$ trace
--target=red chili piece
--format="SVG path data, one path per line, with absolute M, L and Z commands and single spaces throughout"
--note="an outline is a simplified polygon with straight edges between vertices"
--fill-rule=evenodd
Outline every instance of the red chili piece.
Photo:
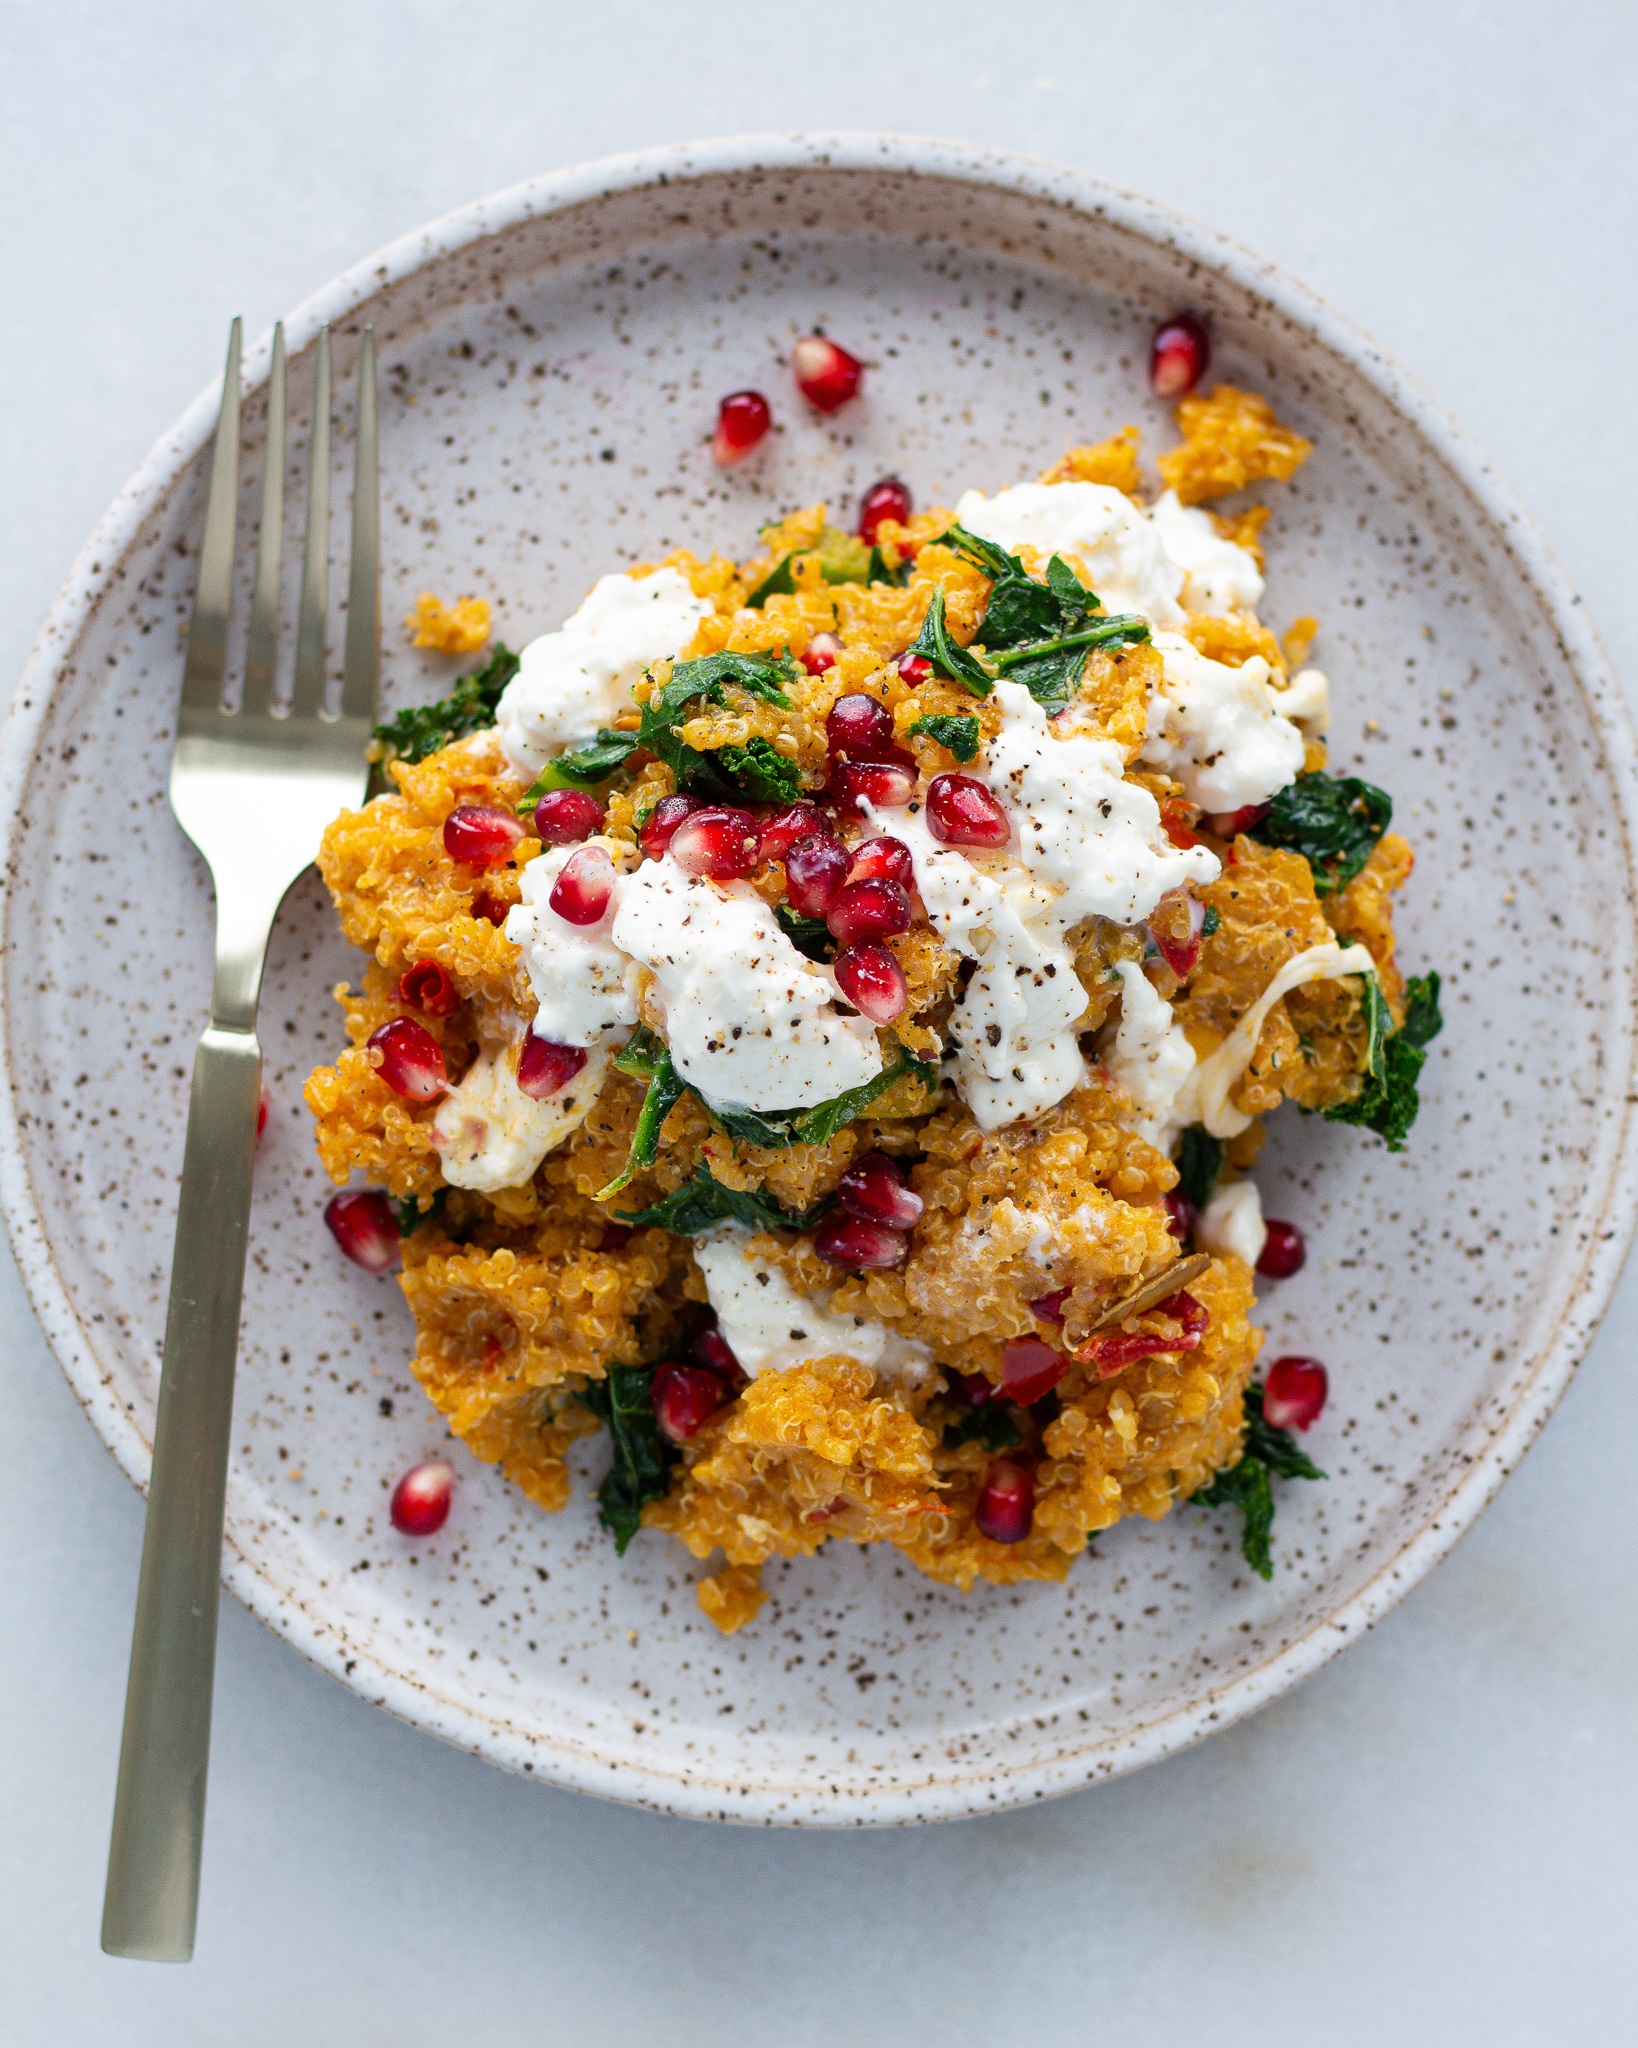
M 452 979 L 440 963 L 427 959 L 418 962 L 403 974 L 399 982 L 398 993 L 401 1001 L 431 1016 L 444 1017 L 453 1013 L 460 1003 L 460 997 Z
M 1002 1391 L 1005 1397 L 1021 1406 L 1029 1406 L 1058 1384 L 1070 1364 L 1068 1356 L 1037 1338 L 1025 1337 L 1008 1341 L 1003 1347 L 1003 1368 Z
M 902 885 L 882 877 L 850 882 L 839 891 L 827 912 L 827 924 L 832 935 L 845 946 L 857 940 L 887 937 L 909 931 L 912 921 L 911 903 Z
M 753 390 L 742 390 L 730 394 L 721 401 L 711 445 L 712 456 L 720 466 L 729 467 L 744 459 L 766 436 L 771 426 L 771 409 L 762 394 Z
M 923 1199 L 908 1187 L 902 1168 L 887 1155 L 877 1152 L 855 1161 L 844 1173 L 836 1189 L 840 1205 L 853 1216 L 906 1232 L 921 1220 L 926 1208 Z
M 1239 834 L 1251 832 L 1269 816 L 1271 804 L 1263 803 L 1244 806 L 1232 812 L 1211 814 L 1205 821 L 1216 836 L 1231 839 Z
M 533 814 L 535 834 L 545 846 L 565 845 L 582 841 L 601 830 L 606 818 L 605 807 L 589 793 L 574 789 L 559 789 L 546 792 L 537 804 Z
M 908 486 L 896 477 L 886 477 L 873 484 L 863 496 L 857 530 L 861 539 L 871 546 L 877 545 L 881 525 L 891 520 L 902 526 L 909 522 L 912 510 L 912 499 Z
M 1078 1362 L 1094 1364 L 1100 1378 L 1108 1377 L 1143 1358 L 1196 1349 L 1211 1319 L 1208 1311 L 1192 1295 L 1182 1291 L 1156 1304 L 1152 1312 L 1180 1322 L 1180 1334 L 1176 1337 L 1141 1335 L 1094 1336 L 1074 1354 Z
M 722 1407 L 726 1389 L 715 1373 L 697 1365 L 666 1363 L 656 1371 L 650 1385 L 650 1406 L 663 1433 L 672 1441 L 680 1444 L 692 1438 Z
M 586 846 L 571 855 L 554 882 L 548 900 L 550 909 L 566 922 L 578 927 L 587 927 L 598 923 L 607 912 L 617 876 L 613 863 L 603 848 Z
M 1269 1218 L 1266 1223 L 1266 1237 L 1263 1250 L 1257 1261 L 1256 1270 L 1268 1278 L 1282 1279 L 1293 1276 L 1305 1263 L 1306 1247 L 1302 1233 L 1294 1224 Z
M 791 365 L 796 383 L 803 396 L 822 413 L 831 413 L 856 395 L 860 389 L 864 366 L 860 361 L 827 337 L 816 333 L 799 340 L 792 350 Z
M 1034 1477 L 1028 1468 L 1009 1459 L 992 1460 L 975 1506 L 975 1523 L 980 1533 L 991 1540 L 1004 1544 L 1015 1544 L 1026 1540 L 1032 1529 L 1035 1494 Z
M 1328 1377 L 1325 1367 L 1315 1359 L 1298 1356 L 1287 1356 L 1274 1361 L 1267 1371 L 1264 1387 L 1264 1417 L 1272 1427 L 1306 1431 L 1322 1412 L 1328 1396 Z
M 391 1497 L 390 1514 L 394 1527 L 404 1534 L 419 1537 L 433 1534 L 445 1524 L 451 1504 L 454 1474 L 451 1466 L 443 1459 L 424 1460 L 406 1472 L 399 1481 Z
M 863 1015 L 876 1024 L 889 1024 L 902 1015 L 908 1003 L 908 986 L 900 965 L 889 949 L 878 940 L 866 940 L 847 947 L 835 960 L 832 971 L 843 996 Z
M 520 1092 L 531 1099 L 545 1099 L 559 1092 L 586 1064 L 588 1055 L 585 1049 L 561 1044 L 531 1034 L 526 1041 L 520 1058 L 517 1079 Z
M 814 1235 L 814 1248 L 828 1263 L 854 1269 L 891 1268 L 902 1262 L 909 1248 L 903 1233 L 840 1211 L 831 1213 L 819 1226 Z
M 442 1051 L 425 1027 L 412 1019 L 400 1017 L 381 1026 L 366 1039 L 367 1047 L 379 1050 L 382 1056 L 376 1071 L 382 1080 L 399 1095 L 415 1102 L 433 1102 L 447 1090 L 447 1076 Z
M 1162 826 L 1170 843 L 1181 850 L 1187 850 L 1201 845 L 1202 841 L 1192 827 L 1189 809 L 1178 799 L 1168 799 L 1160 806 Z
M 926 809 L 927 824 L 934 837 L 945 845 L 999 847 L 1007 844 L 1011 829 L 1007 814 L 988 787 L 976 778 L 947 772 L 934 778 L 928 789 Z
M 519 842 L 527 835 L 527 829 L 514 812 L 489 807 L 461 805 L 449 814 L 443 826 L 443 844 L 450 858 L 459 864 L 476 869 L 485 869 L 505 861 Z
M 345 1190 L 332 1196 L 324 1211 L 324 1221 L 346 1258 L 371 1273 L 383 1273 L 399 1260 L 400 1231 L 388 1199 L 380 1190 Z
M 1150 371 L 1151 385 L 1157 396 L 1167 400 L 1181 399 L 1196 387 L 1208 367 L 1210 355 L 1209 339 L 1204 325 L 1196 315 L 1185 311 L 1162 324 L 1156 332 L 1152 347 Z
M 785 856 L 787 896 L 794 910 L 806 917 L 823 917 L 846 880 L 852 859 L 841 841 L 827 830 L 802 837 L 792 845 Z

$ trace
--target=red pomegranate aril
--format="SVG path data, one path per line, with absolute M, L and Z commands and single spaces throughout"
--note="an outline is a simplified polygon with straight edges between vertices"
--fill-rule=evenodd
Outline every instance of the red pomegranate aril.
M 783 859 L 797 840 L 816 834 L 830 834 L 829 822 L 824 812 L 814 803 L 796 802 L 759 821 L 760 835 L 757 852 L 759 861 Z
M 1150 371 L 1151 385 L 1157 396 L 1169 400 L 1182 398 L 1195 388 L 1208 367 L 1210 352 L 1209 338 L 1202 322 L 1192 313 L 1184 312 L 1165 322 L 1156 331 L 1152 347 Z
M 581 842 L 602 829 L 606 816 L 605 807 L 589 793 L 574 789 L 559 789 L 545 792 L 533 812 L 535 834 L 546 847 Z
M 1028 1406 L 1055 1387 L 1071 1363 L 1066 1354 L 1033 1337 L 1012 1339 L 1003 1346 L 1003 1372 L 1002 1389 L 1004 1396 L 1021 1406 Z
M 791 365 L 796 383 L 803 396 L 820 411 L 829 414 L 856 395 L 862 382 L 863 364 L 833 341 L 819 333 L 799 339 L 792 350 Z
M 828 831 L 810 834 L 796 841 L 785 854 L 787 897 L 793 909 L 805 917 L 823 917 L 845 882 L 851 866 L 851 856 L 838 838 Z
M 907 1254 L 908 1242 L 901 1232 L 839 1210 L 833 1212 L 818 1226 L 813 1238 L 814 1250 L 829 1263 L 853 1269 L 889 1268 L 899 1265 Z
M 1256 1263 L 1256 1270 L 1268 1278 L 1282 1279 L 1293 1276 L 1305 1263 L 1306 1247 L 1303 1235 L 1298 1227 L 1285 1221 L 1267 1218 L 1264 1248 Z
M 526 1040 L 520 1057 L 517 1078 L 520 1092 L 531 1099 L 540 1100 L 554 1095 L 585 1067 L 588 1055 L 585 1049 L 555 1042 L 532 1034 Z
M 877 809 L 902 808 L 910 803 L 915 788 L 916 776 L 914 768 L 898 763 L 842 761 L 833 768 L 830 787 L 832 797 L 838 809 L 848 815 L 857 815 L 861 804 L 867 801 Z
M 835 665 L 842 643 L 836 635 L 828 633 L 818 633 L 813 636 L 800 657 L 803 666 L 810 675 L 823 674 Z
M 415 1465 L 401 1477 L 391 1496 L 390 1514 L 393 1525 L 400 1533 L 412 1536 L 427 1536 L 437 1532 L 447 1519 L 451 1503 L 454 1473 L 447 1461 L 434 1458 Z
M 1328 1377 L 1325 1367 L 1317 1360 L 1300 1356 L 1286 1356 L 1274 1361 L 1268 1369 L 1264 1382 L 1263 1409 L 1265 1419 L 1272 1427 L 1305 1431 L 1323 1411 L 1328 1395 Z
M 914 884 L 913 861 L 908 847 L 895 837 L 883 836 L 866 841 L 855 851 L 848 879 L 853 883 L 873 879 L 889 880 L 908 892 Z
M 899 675 L 912 687 L 919 687 L 929 680 L 934 672 L 931 662 L 924 657 L 909 651 L 899 657 L 896 665 Z
M 443 1094 L 448 1086 L 443 1052 L 424 1026 L 412 1019 L 397 1018 L 377 1028 L 366 1041 L 367 1047 L 379 1050 L 382 1056 L 375 1072 L 398 1095 L 416 1102 L 431 1102 Z
M 716 1327 L 706 1326 L 696 1331 L 688 1342 L 689 1353 L 696 1363 L 720 1377 L 730 1388 L 745 1382 L 746 1378 L 733 1351 Z
M 1074 1289 L 1067 1286 L 1043 1296 L 1029 1302 L 1032 1313 L 1039 1319 L 1060 1325 L 1064 1322 L 1064 1305 Z
M 1198 1215 L 1195 1205 L 1184 1196 L 1174 1190 L 1164 1197 L 1168 1232 L 1181 1242 L 1186 1243 L 1192 1238 Z
M 478 892 L 471 901 L 469 908 L 471 917 L 484 920 L 498 927 L 504 924 L 512 905 L 507 901 L 497 898 L 486 892 Z
M 324 1210 L 324 1221 L 339 1247 L 348 1259 L 370 1273 L 381 1274 L 398 1262 L 401 1234 L 388 1198 L 379 1190 L 344 1190 L 331 1197 Z
M 975 778 L 947 772 L 934 778 L 928 789 L 926 805 L 927 824 L 933 836 L 944 845 L 994 847 L 1005 846 L 1012 832 L 1007 814 L 987 786 Z
M 554 881 L 548 900 L 550 909 L 565 921 L 579 928 L 599 923 L 608 910 L 617 876 L 612 860 L 602 848 L 583 847 L 570 856 Z
M 727 807 L 706 807 L 684 820 L 672 835 L 669 849 L 670 857 L 691 874 L 722 880 L 747 876 L 757 865 L 760 832 L 756 820 L 747 812 Z
M 881 526 L 885 521 L 892 521 L 902 526 L 909 522 L 912 510 L 912 499 L 908 486 L 896 477 L 888 477 L 880 480 L 868 489 L 862 498 L 857 533 L 867 544 L 873 546 L 877 543 Z
M 668 1362 L 655 1371 L 650 1387 L 650 1405 L 662 1432 L 674 1443 L 688 1442 L 723 1406 L 726 1389 L 716 1374 L 702 1366 Z
M 1268 802 L 1244 806 L 1232 812 L 1209 814 L 1201 820 L 1213 833 L 1222 838 L 1231 839 L 1241 833 L 1250 833 L 1269 816 L 1271 806 Z
M 755 390 L 742 390 L 730 394 L 721 401 L 711 445 L 712 456 L 720 466 L 729 467 L 744 459 L 766 436 L 771 426 L 771 410 L 767 400 Z
M 844 1173 L 836 1189 L 840 1205 L 853 1216 L 904 1232 L 912 1229 L 926 1211 L 923 1199 L 907 1186 L 901 1167 L 884 1154 L 876 1153 L 854 1162 Z
M 908 984 L 896 958 L 880 940 L 866 940 L 848 947 L 837 957 L 832 970 L 837 983 L 847 1000 L 872 1023 L 886 1025 L 902 1015 L 908 1003 Z
M 527 828 L 514 812 L 490 807 L 461 805 L 449 814 L 443 826 L 443 844 L 450 858 L 462 865 L 477 869 L 490 868 L 508 859 L 517 845 L 527 834 Z
M 986 1405 L 1000 1390 L 982 1373 L 965 1374 L 947 1366 L 944 1370 L 949 1392 L 975 1408 Z
M 875 761 L 883 758 L 895 745 L 895 730 L 893 716 L 879 700 L 863 692 L 850 692 L 838 698 L 827 716 L 827 740 L 832 757 L 861 761 Z
M 882 877 L 850 882 L 837 894 L 827 913 L 827 925 L 832 935 L 845 946 L 858 940 L 882 938 L 909 931 L 913 919 L 908 895 L 900 884 Z
M 699 799 L 675 794 L 662 797 L 639 830 L 639 843 L 647 858 L 658 859 L 665 853 L 676 830 L 685 819 L 704 807 Z
M 256 1128 L 256 1139 L 260 1139 L 265 1130 L 271 1110 L 271 1095 L 264 1080 L 259 1086 Z
M 1005 1458 L 991 1461 L 975 1507 L 975 1522 L 980 1534 L 1001 1544 L 1015 1544 L 1026 1540 L 1032 1529 L 1035 1495 L 1034 1477 L 1027 1467 Z
M 398 988 L 399 1000 L 434 1017 L 447 1017 L 459 1006 L 460 998 L 451 977 L 441 964 L 431 960 L 421 960 L 414 965 L 401 976 Z

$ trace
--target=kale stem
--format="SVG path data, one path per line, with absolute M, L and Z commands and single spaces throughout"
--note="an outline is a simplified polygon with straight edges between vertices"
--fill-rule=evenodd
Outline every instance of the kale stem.
M 994 653 L 989 657 L 996 667 L 1003 671 L 1023 661 L 1078 647 L 1098 645 L 1110 639 L 1123 637 L 1148 638 L 1148 625 L 1139 615 L 1116 615 L 1085 631 Z

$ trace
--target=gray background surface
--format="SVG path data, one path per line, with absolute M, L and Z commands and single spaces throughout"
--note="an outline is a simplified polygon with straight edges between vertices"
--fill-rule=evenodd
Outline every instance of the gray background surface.
M 859 1836 L 731 1833 L 602 1806 L 507 1778 L 367 1709 L 226 1603 L 198 1960 L 181 1970 L 104 1959 L 96 1939 L 142 1511 L 61 1381 L 6 1260 L 0 1287 L 9 1464 L 0 1599 L 0 2040 L 24 2044 L 556 2043 L 833 2043 L 854 2034 L 935 2042 L 1209 2039 L 1215 2044 L 1548 2043 L 1638 2029 L 1635 1599 L 1638 1282 L 1629 1277 L 1578 1381 L 1523 1470 L 1451 1560 L 1364 1644 L 1256 1720 L 1149 1772 L 1036 1810 L 931 1830 Z M 233 312 L 254 332 L 369 249 L 459 203 L 538 171 L 634 147 L 756 128 L 880 128 L 990 142 L 1083 167 L 1182 207 L 1285 265 L 1357 319 L 1458 412 L 1537 512 L 1628 678 L 1638 680 L 1632 517 L 1638 12 L 1610 4 L 1129 4 L 998 7 L 957 0 L 773 8 L 615 0 L 576 10 L 511 0 L 97 5 L 11 0 L 0 15 L 0 264 L 10 316 L 0 328 L 0 673 L 12 681 L 74 551 L 151 442 L 212 374 Z

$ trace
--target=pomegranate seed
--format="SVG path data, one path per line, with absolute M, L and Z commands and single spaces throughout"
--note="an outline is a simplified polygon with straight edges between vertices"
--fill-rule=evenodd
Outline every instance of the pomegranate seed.
M 897 838 L 882 836 L 864 842 L 855 852 L 849 875 L 850 884 L 875 879 L 889 880 L 908 892 L 913 886 L 914 878 L 912 858 L 908 847 Z
M 1213 833 L 1222 838 L 1231 839 L 1241 833 L 1249 833 L 1266 819 L 1271 809 L 1270 803 L 1245 805 L 1234 811 L 1206 815 L 1202 821 Z
M 1061 1325 L 1064 1320 L 1064 1304 L 1072 1292 L 1072 1287 L 1065 1287 L 1042 1297 L 1036 1298 L 1029 1303 L 1032 1313 L 1039 1319 Z
M 1274 1361 L 1267 1371 L 1264 1387 L 1264 1417 L 1272 1427 L 1305 1431 L 1323 1411 L 1328 1395 L 1328 1377 L 1325 1367 L 1317 1360 L 1299 1356 L 1287 1356 Z
M 1301 1231 L 1290 1223 L 1269 1218 L 1266 1222 L 1266 1237 L 1263 1250 L 1256 1263 L 1256 1270 L 1267 1277 L 1278 1279 L 1290 1277 L 1303 1266 L 1306 1255 L 1306 1245 Z
M 890 1268 L 901 1263 L 908 1251 L 908 1243 L 902 1232 L 842 1211 L 832 1213 L 818 1226 L 812 1243 L 819 1256 L 832 1264 L 852 1268 Z
M 875 1152 L 853 1163 L 842 1176 L 836 1191 L 842 1208 L 855 1217 L 902 1231 L 911 1230 L 926 1211 L 923 1199 L 907 1186 L 902 1169 L 890 1157 Z
M 432 1102 L 444 1093 L 448 1084 L 442 1051 L 425 1027 L 414 1020 L 400 1017 L 381 1026 L 366 1039 L 367 1047 L 378 1049 L 383 1056 L 375 1071 L 398 1095 L 417 1102 Z
M 510 902 L 493 896 L 487 892 L 478 892 L 470 902 L 469 911 L 472 918 L 485 920 L 498 927 L 503 925 L 512 906 Z
M 818 633 L 811 638 L 800 659 L 807 672 L 811 675 L 823 674 L 834 666 L 842 644 L 836 635 L 828 633 Z
M 527 828 L 513 811 L 463 804 L 449 814 L 443 828 L 443 844 L 450 858 L 462 865 L 478 869 L 489 868 L 507 859 L 517 845 L 527 834 Z
M 1028 1406 L 1052 1389 L 1063 1376 L 1070 1362 L 1066 1354 L 1032 1336 L 1010 1340 L 1003 1346 L 1003 1370 L 1002 1391 L 1005 1397 L 1022 1406 Z
M 829 823 L 823 811 L 814 803 L 797 802 L 760 821 L 760 837 L 757 851 L 759 860 L 783 858 L 797 840 L 816 834 L 830 835 Z
M 787 896 L 793 908 L 802 916 L 823 917 L 845 881 L 851 866 L 851 857 L 838 838 L 828 831 L 806 835 L 790 847 L 785 857 Z
M 858 528 L 859 535 L 869 546 L 877 543 L 881 525 L 888 520 L 905 526 L 911 517 L 912 502 L 910 490 L 899 478 L 889 477 L 880 480 L 868 489 L 862 500 Z
M 1152 387 L 1157 396 L 1169 400 L 1181 398 L 1194 389 L 1207 369 L 1210 353 L 1209 339 L 1204 325 L 1195 315 L 1185 312 L 1162 324 L 1156 332 L 1152 347 L 1150 374 Z
M 265 1130 L 271 1108 L 271 1097 L 265 1081 L 259 1085 L 256 1130 L 256 1139 L 260 1139 Z
M 901 884 L 881 877 L 848 883 L 835 897 L 826 916 L 830 933 L 845 946 L 856 940 L 886 937 L 908 931 L 913 920 L 909 899 Z
M 421 960 L 404 973 L 398 985 L 399 1000 L 432 1016 L 442 1017 L 452 1014 L 459 1005 L 460 997 L 450 976 L 440 964 L 431 960 Z
M 998 1543 L 1013 1544 L 1026 1540 L 1032 1528 L 1035 1492 L 1034 1475 L 1024 1466 L 1004 1458 L 991 1461 L 975 1507 L 975 1521 L 980 1534 Z
M 617 876 L 611 857 L 601 848 L 583 847 L 569 858 L 555 880 L 548 899 L 549 907 L 566 922 L 582 928 L 600 922 L 609 908 Z
M 650 1385 L 650 1404 L 661 1430 L 672 1442 L 681 1443 L 691 1439 L 722 1407 L 726 1389 L 715 1373 L 697 1365 L 667 1363 L 656 1371 Z
M 689 1340 L 688 1349 L 696 1363 L 720 1377 L 730 1388 L 749 1383 L 736 1357 L 717 1327 L 707 1326 L 697 1330 Z
M 710 807 L 693 812 L 673 833 L 669 849 L 671 857 L 689 873 L 721 880 L 748 875 L 756 867 L 760 834 L 756 820 L 746 811 L 725 807 Z
M 803 396 L 821 412 L 830 414 L 856 395 L 859 390 L 863 373 L 862 363 L 827 337 L 816 333 L 798 341 L 792 350 L 791 365 L 796 383 Z
M 933 671 L 932 664 L 924 657 L 907 651 L 898 660 L 896 664 L 899 675 L 912 687 L 919 687 L 931 678 Z
M 721 402 L 711 445 L 712 456 L 720 466 L 729 467 L 740 461 L 765 439 L 771 425 L 771 410 L 766 399 L 753 389 L 730 393 Z
M 895 731 L 893 716 L 879 700 L 863 692 L 852 692 L 839 697 L 827 716 L 827 740 L 832 757 L 864 761 L 887 759 L 894 749 Z
M 1164 1196 L 1168 1232 L 1181 1242 L 1187 1243 L 1192 1237 L 1197 1220 L 1197 1211 L 1195 1205 L 1175 1190 Z
M 451 1503 L 454 1475 L 452 1467 L 443 1459 L 433 1458 L 416 1465 L 402 1476 L 391 1496 L 390 1513 L 393 1526 L 405 1535 L 425 1536 L 437 1533 L 447 1519 Z
M 1201 926 L 1196 926 L 1186 941 L 1180 943 L 1151 922 L 1145 928 L 1156 949 L 1168 967 L 1181 983 L 1187 981 L 1193 973 L 1198 963 L 1202 947 Z
M 339 1247 L 348 1259 L 371 1273 L 384 1273 L 399 1260 L 400 1233 L 390 1202 L 380 1190 L 345 1190 L 332 1196 L 324 1211 L 324 1220 Z
M 1006 845 L 1011 833 L 1007 814 L 986 785 L 974 778 L 947 772 L 934 778 L 928 789 L 926 807 L 927 824 L 934 837 L 945 845 L 995 847 Z
M 915 790 L 916 773 L 913 767 L 900 763 L 842 761 L 834 767 L 831 779 L 831 793 L 838 810 L 848 815 L 857 815 L 861 802 L 868 801 L 878 809 L 906 807 Z
M 837 957 L 832 970 L 839 987 L 849 1002 L 864 1016 L 878 1025 L 889 1024 L 902 1015 L 908 1003 L 908 988 L 903 972 L 891 951 L 878 940 L 871 939 L 849 946 Z
M 580 842 L 601 830 L 606 818 L 605 807 L 589 793 L 574 789 L 549 790 L 540 800 L 533 814 L 535 836 L 546 846 L 556 846 Z
M 646 857 L 657 859 L 663 856 L 675 831 L 684 819 L 703 807 L 699 799 L 677 794 L 662 797 L 639 830 L 639 842 Z
M 525 1042 L 519 1063 L 517 1079 L 520 1092 L 531 1099 L 542 1100 L 556 1093 L 586 1065 L 588 1055 L 584 1049 L 554 1042 L 531 1033 Z
M 985 1406 L 1000 1391 L 981 1373 L 965 1374 L 947 1366 L 944 1371 L 949 1392 L 964 1400 L 969 1407 Z

